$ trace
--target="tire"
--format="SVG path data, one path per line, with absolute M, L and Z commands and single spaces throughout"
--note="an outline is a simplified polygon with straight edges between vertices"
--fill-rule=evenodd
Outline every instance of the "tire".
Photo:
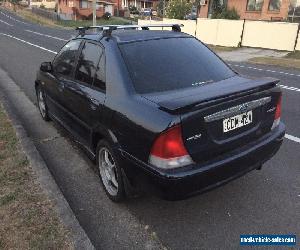
M 112 148 L 106 140 L 102 140 L 98 142 L 96 153 L 97 155 L 96 162 L 99 175 L 102 185 L 108 197 L 114 202 L 120 202 L 126 199 L 124 185 L 119 159 Z
M 40 86 L 37 86 L 36 88 L 37 104 L 41 115 L 44 121 L 50 121 L 48 110 L 48 108 L 46 104 L 44 91 L 42 89 Z

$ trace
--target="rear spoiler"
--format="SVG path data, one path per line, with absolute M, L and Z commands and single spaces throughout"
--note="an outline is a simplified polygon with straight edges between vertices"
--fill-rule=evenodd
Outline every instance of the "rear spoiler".
M 159 105 L 161 109 L 170 113 L 180 113 L 184 111 L 189 110 L 195 107 L 201 108 L 207 105 L 216 104 L 235 98 L 241 97 L 253 93 L 266 90 L 275 87 L 279 83 L 279 79 L 269 78 L 263 78 L 252 80 L 246 79 L 249 81 L 240 81 L 246 78 L 234 77 L 218 82 L 208 84 L 201 87 L 195 88 L 189 88 L 189 91 L 183 91 L 182 95 L 172 96 L 171 94 L 169 98 L 161 101 L 157 100 L 157 104 Z

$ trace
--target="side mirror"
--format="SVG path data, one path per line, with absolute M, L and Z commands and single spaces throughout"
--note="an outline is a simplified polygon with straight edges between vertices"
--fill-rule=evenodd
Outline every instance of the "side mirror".
M 52 72 L 53 68 L 51 62 L 43 62 L 40 67 L 40 70 L 43 72 Z

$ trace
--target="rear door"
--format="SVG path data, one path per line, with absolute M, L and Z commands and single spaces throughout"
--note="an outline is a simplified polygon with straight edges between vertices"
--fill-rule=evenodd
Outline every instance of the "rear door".
M 105 97 L 104 53 L 103 47 L 98 44 L 90 42 L 85 42 L 82 47 L 81 53 L 80 53 L 73 80 L 65 84 L 65 96 L 67 104 L 66 105 L 71 119 L 68 125 L 82 141 L 85 144 L 89 145 L 91 133 L 94 127 L 100 122 L 102 109 Z

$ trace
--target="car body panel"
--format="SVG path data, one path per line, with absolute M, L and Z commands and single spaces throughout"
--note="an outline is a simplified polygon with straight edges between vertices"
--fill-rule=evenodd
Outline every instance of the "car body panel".
M 159 32 L 139 31 L 116 31 L 115 36 L 107 37 L 99 35 L 92 35 L 80 36 L 75 39 L 97 43 L 102 46 L 105 52 L 106 91 L 101 91 L 92 85 L 86 85 L 74 79 L 74 73 L 69 77 L 61 77 L 53 73 L 38 71 L 36 83 L 43 88 L 51 117 L 63 125 L 88 152 L 92 159 L 95 159 L 97 142 L 103 138 L 110 142 L 112 146 L 116 148 L 123 160 L 122 167 L 131 186 L 138 187 L 149 182 L 152 189 L 158 189 L 167 196 L 171 194 L 173 187 L 178 197 L 188 196 L 218 185 L 256 168 L 269 158 L 277 151 L 281 144 L 285 129 L 283 123 L 274 132 L 271 128 L 274 117 L 274 112 L 265 113 L 275 106 L 281 92 L 277 86 L 278 80 L 270 78 L 252 79 L 238 74 L 222 81 L 204 84 L 195 88 L 189 88 L 168 92 L 145 94 L 136 93 L 132 79 L 118 45 L 143 40 L 191 37 L 183 33 L 166 31 Z M 148 163 L 149 157 L 153 143 L 162 132 L 177 124 L 181 124 L 185 147 L 194 160 L 194 164 L 174 170 L 164 170 L 158 169 Z M 264 97 L 270 97 L 270 102 L 266 105 L 253 110 L 254 120 L 252 125 L 229 133 L 225 137 L 221 133 L 220 121 L 205 122 L 205 117 L 220 111 Z M 260 154 L 258 158 L 249 164 L 249 158 L 256 154 Z M 238 162 L 246 166 L 238 168 Z M 228 172 L 232 163 L 235 167 Z M 197 140 L 187 140 L 194 136 Z M 194 187 L 188 189 L 189 183 Z
M 132 182 L 137 184 L 138 188 L 159 196 L 162 198 L 170 200 L 178 200 L 193 196 L 210 190 L 225 184 L 253 170 L 258 169 L 278 151 L 282 143 L 285 132 L 285 127 L 281 122 L 277 129 L 273 131 L 261 138 L 241 148 L 222 156 L 203 163 L 185 167 L 181 169 L 169 170 L 164 171 L 153 167 L 142 162 L 130 155 L 124 153 L 124 168 L 127 176 L 131 178 Z

